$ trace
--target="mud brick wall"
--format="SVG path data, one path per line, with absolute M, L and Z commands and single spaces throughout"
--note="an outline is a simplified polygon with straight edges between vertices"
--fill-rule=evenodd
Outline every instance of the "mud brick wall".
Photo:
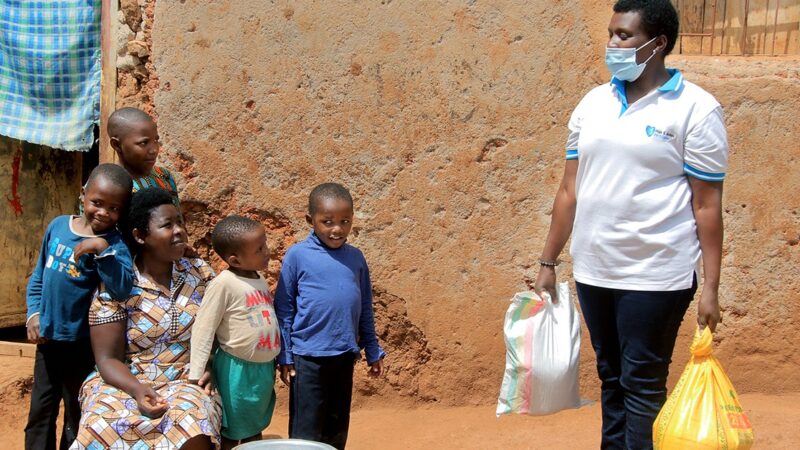
M 553 196 L 563 168 L 566 121 L 585 91 L 609 79 L 602 62 L 611 2 L 477 1 L 172 1 L 134 0 L 141 14 L 145 57 L 133 27 L 125 48 L 138 53 L 138 62 L 121 78 L 119 104 L 147 105 L 157 114 L 164 147 L 161 159 L 178 177 L 191 235 L 199 250 L 218 264 L 208 247 L 210 229 L 223 216 L 240 211 L 266 224 L 276 259 L 268 272 L 273 284 L 285 249 L 308 234 L 303 214 L 308 191 L 319 182 L 338 181 L 350 187 L 356 200 L 357 218 L 351 241 L 365 252 L 372 270 L 379 333 L 389 353 L 387 378 L 380 381 L 358 380 L 359 401 L 420 401 L 450 404 L 491 404 L 496 398 L 504 363 L 502 321 L 508 298 L 522 288 L 544 241 Z M 668 63 L 714 94 L 723 103 L 732 148 L 724 211 L 727 228 L 721 296 L 726 318 L 718 333 L 718 354 L 740 392 L 780 392 L 800 389 L 798 346 L 800 233 L 799 128 L 796 121 L 800 91 L 800 63 L 795 59 L 669 57 Z M 585 330 L 581 378 L 584 397 L 598 397 L 593 357 Z M 685 363 L 694 319 L 694 306 L 685 320 L 674 358 L 673 383 Z M 568 263 L 561 276 L 570 277 Z

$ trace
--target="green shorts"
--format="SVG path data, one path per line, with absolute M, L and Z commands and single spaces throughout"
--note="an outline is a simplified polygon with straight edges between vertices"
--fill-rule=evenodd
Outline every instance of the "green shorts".
M 217 388 L 221 398 L 223 409 L 221 435 L 229 440 L 239 440 L 259 434 L 270 424 L 274 409 L 276 400 L 274 389 L 275 377 L 275 365 L 274 361 L 263 363 L 250 362 L 231 355 L 218 348 L 213 359 L 213 370 Z

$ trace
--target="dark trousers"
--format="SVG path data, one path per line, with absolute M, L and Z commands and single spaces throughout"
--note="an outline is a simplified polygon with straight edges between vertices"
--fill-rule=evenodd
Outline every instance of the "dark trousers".
M 653 449 L 652 436 L 652 425 L 666 399 L 666 385 L 669 367 L 679 327 L 697 288 L 695 280 L 692 288 L 683 290 L 658 292 L 611 289 L 576 283 L 578 297 L 596 356 L 598 374 L 601 381 L 602 426 L 601 449 Z
M 94 367 L 94 360 L 89 339 L 73 342 L 50 341 L 37 345 L 34 369 L 34 378 L 28 422 L 25 428 L 25 450 L 56 450 L 56 422 L 61 401 L 64 400 L 64 419 L 59 448 L 66 450 L 75 440 L 81 413 L 78 398 L 81 385 Z
M 356 354 L 347 353 L 341 355 L 326 357 L 294 356 L 294 366 L 296 374 L 291 381 L 290 392 L 289 437 L 304 439 L 325 443 L 344 450 L 348 434 L 353 382 L 353 373 Z

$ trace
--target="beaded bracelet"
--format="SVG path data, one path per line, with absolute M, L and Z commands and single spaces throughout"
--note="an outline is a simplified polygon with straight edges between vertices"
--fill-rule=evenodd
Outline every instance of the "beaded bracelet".
M 554 268 L 559 265 L 561 261 L 557 259 L 553 261 L 545 260 L 540 258 L 538 261 L 541 266 L 550 267 Z

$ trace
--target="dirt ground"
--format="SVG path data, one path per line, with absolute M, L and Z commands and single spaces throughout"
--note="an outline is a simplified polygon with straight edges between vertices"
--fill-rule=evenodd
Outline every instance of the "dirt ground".
M 354 411 L 352 415 L 350 436 L 348 448 L 355 450 L 364 449 L 412 449 L 435 448 L 458 449 L 589 449 L 598 447 L 600 428 L 600 407 L 597 403 L 575 410 L 564 411 L 554 415 L 541 417 L 513 416 L 494 417 L 494 405 L 459 407 L 400 407 L 390 404 L 380 404 L 380 399 L 371 399 L 365 406 Z M 780 450 L 797 448 L 800 441 L 800 393 L 776 395 L 746 394 L 739 397 L 748 413 L 756 434 L 756 449 Z M 33 363 L 33 358 L 0 356 L 0 434 L 0 449 L 19 449 L 23 447 L 24 427 L 30 399 L 29 392 Z M 288 418 L 285 407 L 286 389 L 278 389 L 278 395 L 282 398 L 272 423 L 264 432 L 265 438 L 286 437 Z

